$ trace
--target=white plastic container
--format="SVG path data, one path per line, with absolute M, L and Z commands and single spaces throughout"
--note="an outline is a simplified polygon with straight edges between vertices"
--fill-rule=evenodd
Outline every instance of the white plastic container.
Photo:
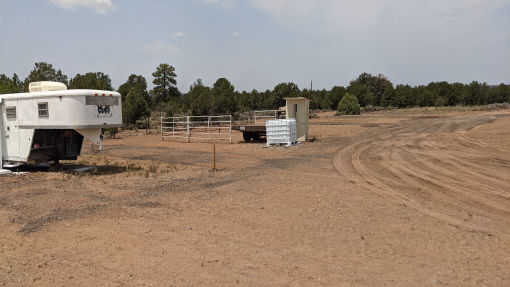
M 285 120 L 272 120 L 266 121 L 266 131 L 267 145 L 284 144 L 289 146 L 294 144 L 297 142 L 296 131 L 296 119 L 287 119 Z

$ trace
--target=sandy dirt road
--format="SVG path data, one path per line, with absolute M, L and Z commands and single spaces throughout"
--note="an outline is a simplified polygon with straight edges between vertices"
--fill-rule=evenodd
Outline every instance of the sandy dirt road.
M 360 184 L 364 188 L 399 202 L 444 222 L 471 231 L 510 237 L 510 164 L 507 122 L 497 120 L 508 118 L 507 114 L 480 114 L 470 116 L 460 115 L 448 117 L 430 116 L 419 117 L 383 131 L 367 135 L 366 138 L 344 148 L 336 155 L 334 164 L 341 174 Z M 493 128 L 492 133 L 488 132 L 488 128 Z
M 474 112 L 398 111 L 339 118 L 324 116 L 313 121 L 310 133 L 319 140 L 291 148 L 262 148 L 261 144 L 217 145 L 219 172 L 210 173 L 210 144 L 161 142 L 157 136 L 125 135 L 119 140 L 107 140 L 103 154 L 84 156 L 80 161 L 99 165 L 95 174 L 76 175 L 60 171 L 34 172 L 22 177 L 0 177 L 0 286 L 510 286 L 510 131 L 510 111 Z

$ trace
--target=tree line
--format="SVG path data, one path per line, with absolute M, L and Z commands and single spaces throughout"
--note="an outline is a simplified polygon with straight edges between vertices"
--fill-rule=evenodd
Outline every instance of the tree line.
M 427 85 L 412 86 L 408 85 L 394 85 L 385 75 L 373 75 L 366 73 L 351 81 L 347 87 L 336 86 L 329 90 L 300 89 L 295 83 L 280 83 L 270 90 L 237 91 L 232 83 L 227 78 L 220 78 L 211 87 L 207 86 L 199 79 L 192 84 L 187 92 L 183 93 L 177 88 L 177 75 L 174 67 L 168 64 L 160 64 L 152 75 L 153 88 L 149 90 L 148 83 L 144 76 L 133 74 L 116 90 L 122 95 L 124 122 L 130 124 L 150 115 L 151 111 L 164 112 L 170 115 L 206 115 L 235 114 L 253 110 L 276 109 L 284 105 L 286 97 L 306 97 L 311 100 L 310 108 L 319 110 L 336 110 L 339 103 L 346 94 L 354 95 L 362 107 L 393 107 L 397 108 L 416 107 L 471 105 L 484 105 L 496 103 L 510 102 L 510 85 L 502 84 L 495 86 L 475 81 L 468 84 L 441 82 L 433 82 Z M 0 94 L 28 91 L 28 83 L 38 81 L 55 81 L 64 83 L 71 89 L 83 89 L 114 90 L 109 75 L 101 72 L 92 72 L 74 75 L 71 79 L 60 70 L 45 62 L 36 63 L 26 79 L 22 80 L 15 74 L 11 77 L 0 73 Z

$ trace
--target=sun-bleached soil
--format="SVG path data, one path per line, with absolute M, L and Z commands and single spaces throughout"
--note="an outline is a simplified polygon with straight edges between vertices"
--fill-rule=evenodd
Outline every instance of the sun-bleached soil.
M 289 148 L 265 148 L 263 143 L 242 143 L 240 134 L 234 134 L 234 144 L 216 144 L 218 172 L 211 172 L 211 144 L 163 142 L 158 135 L 145 135 L 141 132 L 123 132 L 118 139 L 107 139 L 102 154 L 85 153 L 77 163 L 96 166 L 92 173 L 72 174 L 69 163 L 59 170 L 33 170 L 26 175 L 0 177 L 0 286 L 510 286 L 510 111 L 444 111 L 405 110 L 365 114 L 360 117 L 335 117 L 329 112 L 312 121 L 310 132 L 316 141 Z

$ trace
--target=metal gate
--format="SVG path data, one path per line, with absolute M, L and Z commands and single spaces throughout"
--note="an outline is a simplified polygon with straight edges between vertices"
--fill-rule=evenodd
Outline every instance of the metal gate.
M 163 141 L 167 139 L 183 140 L 187 142 L 198 141 L 225 141 L 231 143 L 232 141 L 232 115 L 222 115 L 220 116 L 199 116 L 161 117 L 161 135 Z

